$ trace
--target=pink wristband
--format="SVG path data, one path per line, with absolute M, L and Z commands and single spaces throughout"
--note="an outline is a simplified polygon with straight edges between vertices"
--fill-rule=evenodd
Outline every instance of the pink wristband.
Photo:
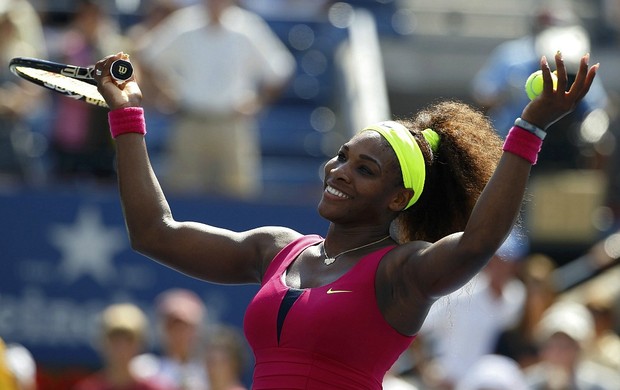
M 108 113 L 108 117 L 111 135 L 114 139 L 120 135 L 130 133 L 146 134 L 146 128 L 144 116 L 144 111 L 142 107 L 126 107 L 128 108 L 123 108 L 112 110 Z
M 508 135 L 505 140 L 503 147 L 503 151 L 512 153 L 526 160 L 532 164 L 536 164 L 538 155 L 541 149 L 542 143 L 542 139 L 532 133 L 514 125 L 510 130 Z

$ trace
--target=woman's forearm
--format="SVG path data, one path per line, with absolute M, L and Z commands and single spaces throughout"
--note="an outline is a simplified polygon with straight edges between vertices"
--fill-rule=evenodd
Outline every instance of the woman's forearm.
M 151 246 L 159 241 L 158 238 L 160 229 L 166 227 L 172 219 L 171 212 L 160 185 L 154 173 L 149 160 L 144 136 L 137 134 L 125 134 L 116 139 L 117 160 L 120 197 L 127 227 L 132 247 L 141 252 L 152 250 Z
M 490 258 L 508 235 L 520 211 L 532 165 L 521 157 L 505 151 L 494 173 L 478 200 L 473 210 L 460 242 L 467 245 L 486 258 Z

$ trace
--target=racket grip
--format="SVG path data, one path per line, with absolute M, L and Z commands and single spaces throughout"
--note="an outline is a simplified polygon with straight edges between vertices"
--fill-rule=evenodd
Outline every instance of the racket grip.
M 125 60 L 116 60 L 111 64 L 110 71 L 112 77 L 118 81 L 125 81 L 129 79 L 133 74 L 133 68 L 130 62 Z

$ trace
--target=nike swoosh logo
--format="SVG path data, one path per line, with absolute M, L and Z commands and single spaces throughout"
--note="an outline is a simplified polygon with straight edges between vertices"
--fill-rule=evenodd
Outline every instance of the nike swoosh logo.
M 327 292 L 327 294 L 348 293 L 352 292 L 354 291 L 348 290 L 333 290 L 331 287 Z

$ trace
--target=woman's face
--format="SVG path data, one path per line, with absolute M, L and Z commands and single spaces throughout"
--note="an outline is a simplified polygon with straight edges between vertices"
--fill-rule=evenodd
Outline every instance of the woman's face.
M 402 189 L 402 180 L 396 154 L 378 132 L 366 131 L 355 136 L 348 142 L 341 147 L 337 155 L 326 163 L 325 168 L 324 190 L 319 205 L 319 213 L 325 218 L 333 222 L 344 223 L 376 223 L 391 215 L 388 205 L 398 191 Z

